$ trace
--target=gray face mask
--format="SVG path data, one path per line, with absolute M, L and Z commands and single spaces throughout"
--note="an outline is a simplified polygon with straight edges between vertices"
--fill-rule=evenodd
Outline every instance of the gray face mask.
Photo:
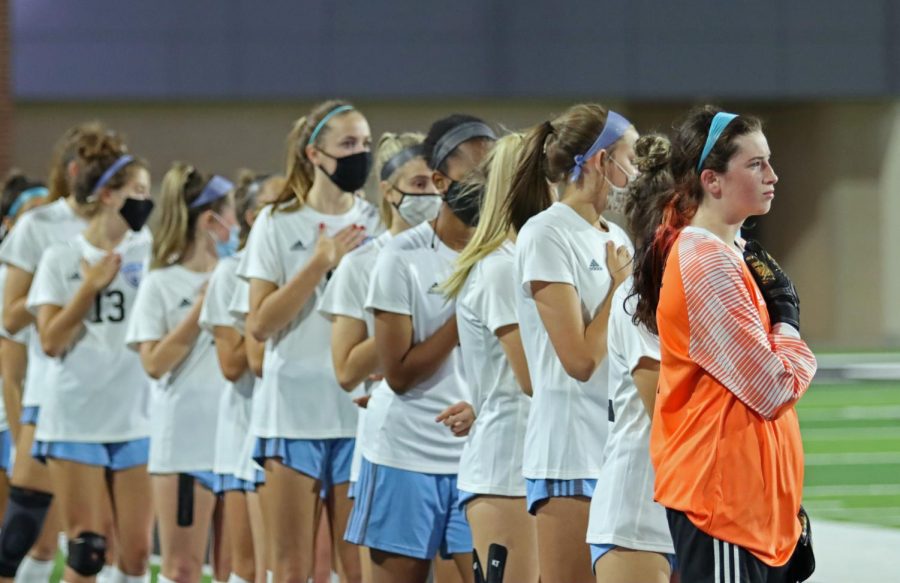
M 624 214 L 629 194 L 629 187 L 636 177 L 635 175 L 629 174 L 615 159 L 609 158 L 622 172 L 627 178 L 626 185 L 622 187 L 615 185 L 605 176 L 604 177 L 609 187 L 609 191 L 607 201 L 606 210 L 618 214 Z
M 407 193 L 395 188 L 394 189 L 402 195 L 399 203 L 392 203 L 397 210 L 401 217 L 409 226 L 413 227 L 423 222 L 431 220 L 435 218 L 439 212 L 442 201 L 440 195 Z

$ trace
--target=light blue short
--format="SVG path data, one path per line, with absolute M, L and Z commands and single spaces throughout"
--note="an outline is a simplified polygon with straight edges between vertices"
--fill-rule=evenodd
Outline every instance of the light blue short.
M 256 482 L 249 482 L 231 474 L 215 474 L 215 487 L 213 491 L 217 494 L 220 494 L 231 491 L 252 492 L 256 491 Z
M 536 513 L 537 504 L 547 499 L 561 497 L 582 497 L 591 498 L 596 486 L 596 479 L 574 479 L 570 480 L 548 479 L 526 479 L 526 500 L 528 512 L 533 515 Z
M 23 425 L 36 425 L 38 420 L 39 414 L 39 406 L 27 406 L 23 407 L 20 418 L 20 423 Z
M 349 482 L 351 465 L 355 443 L 355 438 L 324 439 L 318 440 L 276 438 L 258 438 L 254 450 L 253 456 L 256 462 L 263 466 L 266 459 L 273 458 L 278 459 L 286 466 L 321 482 L 322 492 L 326 493 L 332 486 Z
M 590 544 L 591 560 L 592 570 L 596 575 L 596 564 L 599 559 L 607 553 L 616 548 L 619 545 L 603 544 Z M 677 561 L 674 553 L 659 553 L 664 555 L 669 562 L 671 571 L 674 575 L 677 569 Z
M 186 473 L 194 478 L 201 486 L 215 494 L 217 493 L 215 489 L 216 485 L 216 474 L 210 471 L 200 471 L 198 472 L 184 472 Z
M 124 470 L 133 467 L 148 464 L 150 438 L 142 438 L 130 441 L 111 443 L 99 443 L 56 441 L 35 441 L 32 450 L 32 456 L 44 464 L 48 458 L 64 460 L 89 465 L 101 466 L 114 471 Z
M 346 541 L 387 552 L 429 561 L 439 551 L 444 559 L 456 554 L 472 552 L 473 546 L 471 532 L 464 514 L 459 508 L 456 475 L 429 474 L 410 471 L 374 464 L 363 458 L 357 485 L 355 503 L 349 519 L 345 537 Z
M 5 472 L 11 469 L 12 441 L 12 436 L 10 430 L 5 430 L 0 433 L 0 470 Z

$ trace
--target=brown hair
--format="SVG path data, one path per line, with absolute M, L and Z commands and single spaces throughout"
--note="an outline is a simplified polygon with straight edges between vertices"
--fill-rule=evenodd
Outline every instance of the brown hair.
M 125 154 L 125 150 L 120 140 L 114 136 L 106 133 L 93 136 L 89 139 L 83 139 L 77 150 L 78 172 L 72 186 L 72 194 L 76 202 L 81 205 L 85 213 L 89 216 L 95 213 L 97 209 L 95 194 L 98 183 L 102 176 L 119 158 Z M 106 181 L 103 187 L 114 190 L 124 187 L 133 176 L 133 172 L 140 168 L 147 168 L 145 161 L 135 158 L 117 171 Z
M 422 133 L 408 132 L 400 134 L 385 132 L 379 139 L 375 152 L 375 175 L 380 179 L 382 168 L 393 156 L 408 148 L 422 144 L 424 137 Z M 392 206 L 386 197 L 382 196 L 380 207 L 381 220 L 386 229 L 390 229 L 392 222 Z
M 151 269 L 166 267 L 180 261 L 190 244 L 194 243 L 196 222 L 199 216 L 207 210 L 219 213 L 229 201 L 229 197 L 223 197 L 193 209 L 189 206 L 200 195 L 211 177 L 203 175 L 187 164 L 175 162 L 163 179 L 159 196 L 158 217 L 154 234 Z
M 506 212 L 513 227 L 519 231 L 531 217 L 549 207 L 553 201 L 550 184 L 564 181 L 570 174 L 575 164 L 575 156 L 585 153 L 595 141 L 605 125 L 608 113 L 607 108 L 599 104 L 579 104 L 569 108 L 566 112 L 551 121 L 547 121 L 535 127 L 529 132 L 512 182 L 510 195 L 506 204 Z
M 304 206 L 315 176 L 313 164 L 306 156 L 305 150 L 314 129 L 327 114 L 339 107 L 352 105 L 348 102 L 341 100 L 328 100 L 316 106 L 307 115 L 296 120 L 287 138 L 286 182 L 276 201 L 274 210 L 282 210 L 286 212 L 290 212 L 298 210 Z M 317 134 L 314 145 L 320 143 L 321 139 L 330 129 L 326 123 Z M 345 115 L 354 109 L 337 115 Z
M 104 140 L 124 152 L 126 147 L 122 136 L 111 130 L 99 121 L 89 121 L 68 129 L 59 139 L 54 147 L 48 181 L 49 194 L 46 202 L 52 202 L 61 198 L 66 198 L 73 192 L 68 169 L 69 164 L 73 161 L 77 161 L 79 149 L 90 146 Z
M 648 161 L 637 184 L 644 185 L 643 200 L 652 199 L 659 208 L 656 226 L 649 233 L 650 225 L 645 225 L 644 243 L 637 248 L 634 260 L 634 293 L 639 296 L 633 320 L 636 324 L 642 324 L 650 331 L 657 333 L 656 313 L 665 265 L 669 253 L 682 228 L 689 223 L 703 199 L 703 190 L 700 180 L 702 170 L 708 169 L 721 173 L 726 171 L 729 162 L 737 151 L 736 138 L 763 129 L 760 120 L 751 116 L 738 116 L 728 124 L 712 148 L 699 171 L 697 167 L 713 117 L 722 110 L 709 104 L 691 110 L 685 118 L 675 125 L 669 151 L 658 150 L 652 163 Z

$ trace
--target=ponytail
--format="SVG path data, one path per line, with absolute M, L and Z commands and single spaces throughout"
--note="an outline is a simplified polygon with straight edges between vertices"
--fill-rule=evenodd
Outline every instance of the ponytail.
M 504 204 L 504 213 L 510 225 L 518 232 L 531 217 L 550 207 L 553 202 L 553 196 L 548 178 L 545 160 L 545 146 L 548 139 L 556 131 L 551 122 L 546 121 L 531 130 L 526 137 L 510 186 L 509 194 Z
M 88 148 L 102 141 L 121 152 L 125 152 L 126 148 L 122 136 L 109 129 L 102 123 L 98 121 L 92 121 L 75 126 L 66 131 L 57 142 L 54 148 L 48 182 L 49 195 L 46 202 L 52 202 L 61 198 L 68 198 L 72 193 L 73 188 L 72 179 L 69 173 L 69 166 L 74 160 L 80 167 L 79 150 L 83 148 Z

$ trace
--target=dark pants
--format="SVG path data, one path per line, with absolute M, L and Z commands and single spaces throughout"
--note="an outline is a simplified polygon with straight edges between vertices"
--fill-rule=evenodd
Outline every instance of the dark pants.
M 787 573 L 787 566 L 773 567 L 765 564 L 745 549 L 736 545 L 714 538 L 698 529 L 686 516 L 683 512 L 667 509 L 667 517 L 676 555 L 682 583 L 790 583 Z

